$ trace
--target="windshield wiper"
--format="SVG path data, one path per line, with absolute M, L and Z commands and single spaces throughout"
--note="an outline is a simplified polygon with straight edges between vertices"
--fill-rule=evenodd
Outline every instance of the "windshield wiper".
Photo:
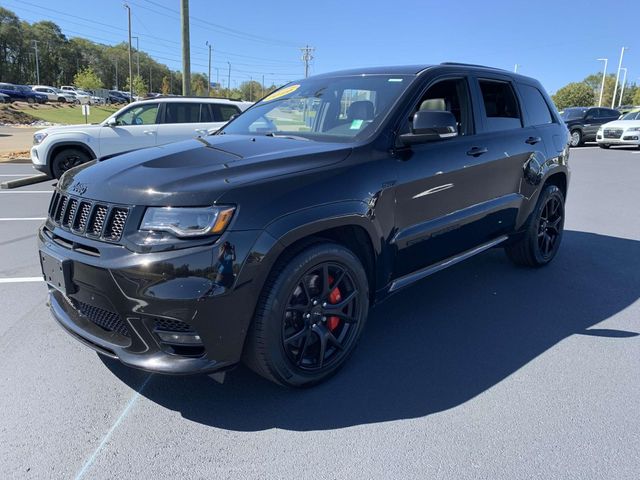
M 304 137 L 292 135 L 287 135 L 277 134 L 273 132 L 271 132 L 264 135 L 267 136 L 275 138 L 284 138 L 297 140 L 301 140 L 310 141 L 310 139 Z

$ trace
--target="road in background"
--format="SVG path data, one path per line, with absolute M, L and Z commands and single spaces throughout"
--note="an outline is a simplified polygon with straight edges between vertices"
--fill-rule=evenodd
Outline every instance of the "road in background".
M 40 276 L 34 233 L 47 208 L 53 181 L 0 194 L 0 218 L 25 218 L 0 222 L 0 295 L 3 314 L 0 318 L 0 407 L 3 417 L 0 427 L 0 470 L 6 478 L 133 478 L 318 479 L 427 478 L 466 479 L 563 478 L 637 479 L 640 466 L 640 243 L 640 150 L 584 148 L 573 149 L 565 235 L 559 255 L 549 267 L 533 270 L 513 267 L 498 248 L 433 276 L 389 299 L 373 311 L 358 348 L 342 372 L 326 383 L 310 390 L 285 390 L 259 378 L 242 367 L 230 373 L 222 386 L 207 377 L 168 377 L 131 370 L 99 356 L 67 335 L 52 319 L 45 305 L 46 288 L 42 282 L 1 283 Z M 34 173 L 29 164 L 0 166 L 0 182 L 10 174 Z

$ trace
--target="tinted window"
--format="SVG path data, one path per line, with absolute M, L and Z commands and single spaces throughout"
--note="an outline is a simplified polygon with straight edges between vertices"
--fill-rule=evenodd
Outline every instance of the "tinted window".
M 237 106 L 229 105 L 215 104 L 210 106 L 213 109 L 214 119 L 215 122 L 227 122 L 232 116 L 241 113 Z
M 542 94 L 537 88 L 527 85 L 520 85 L 520 90 L 530 121 L 532 125 L 541 125 L 553 123 L 553 117 L 552 117 L 547 104 Z
M 480 80 L 479 83 L 483 99 L 485 114 L 484 122 L 486 131 L 497 131 L 518 128 L 522 127 L 517 101 L 510 83 L 496 81 Z
M 211 109 L 209 104 L 201 104 L 200 118 L 200 122 L 206 123 L 207 122 L 212 122 L 214 121 L 212 115 Z
M 617 118 L 621 115 L 620 114 L 617 110 L 607 109 L 601 109 L 601 117 L 608 118 Z
M 453 114 L 456 120 L 459 135 L 468 135 L 473 132 L 472 117 L 469 101 L 468 85 L 466 79 L 450 79 L 440 81 L 435 84 L 430 86 L 420 99 L 415 108 L 409 120 L 411 123 L 414 111 L 447 111 Z M 408 132 L 410 128 L 406 127 L 402 132 Z
M 198 123 L 200 118 L 200 108 L 201 104 L 197 103 L 179 103 L 169 102 L 165 104 L 164 123 Z

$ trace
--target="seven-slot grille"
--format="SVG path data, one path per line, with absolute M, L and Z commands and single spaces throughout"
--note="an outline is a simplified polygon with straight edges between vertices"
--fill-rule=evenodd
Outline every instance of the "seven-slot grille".
M 79 199 L 59 192 L 54 192 L 49 209 L 49 219 L 56 224 L 77 234 L 111 242 L 116 242 L 121 239 L 129 213 L 129 209 L 125 207 Z
M 609 138 L 616 139 L 621 137 L 623 133 L 623 129 L 605 129 L 603 133 L 604 133 L 604 138 Z

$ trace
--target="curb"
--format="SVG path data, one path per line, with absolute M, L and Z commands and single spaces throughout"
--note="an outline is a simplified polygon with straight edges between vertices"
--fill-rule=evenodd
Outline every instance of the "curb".
M 42 182 L 51 179 L 45 174 L 33 175 L 35 176 L 26 177 L 14 180 L 7 181 L 0 183 L 0 189 L 10 189 Z

